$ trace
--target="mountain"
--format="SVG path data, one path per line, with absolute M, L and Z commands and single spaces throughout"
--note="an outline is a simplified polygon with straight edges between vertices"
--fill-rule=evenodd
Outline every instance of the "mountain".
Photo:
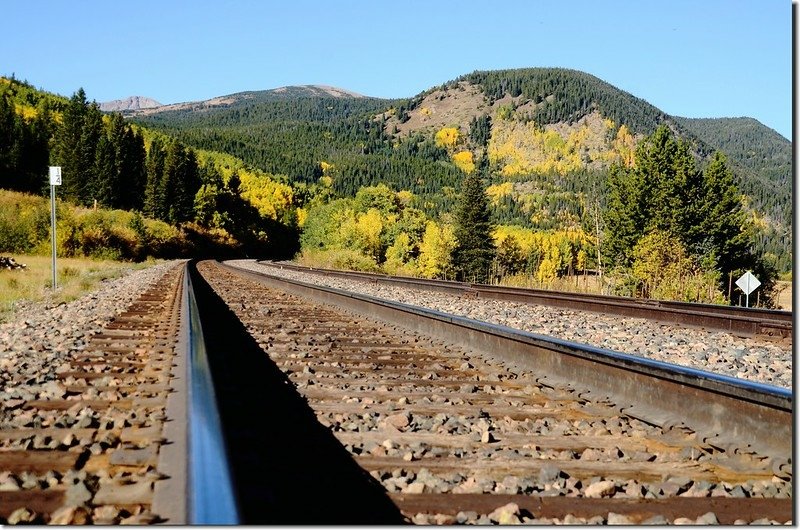
M 160 113 L 175 113 L 208 111 L 220 108 L 227 108 L 227 109 L 273 101 L 284 101 L 302 98 L 320 98 L 367 99 L 367 97 L 358 93 L 335 87 L 324 85 L 305 85 L 301 86 L 286 86 L 268 90 L 258 91 L 247 91 L 213 98 L 209 100 L 186 102 L 157 106 L 122 109 L 117 109 L 129 116 L 145 116 Z
M 464 169 L 482 168 L 489 177 L 496 221 L 544 229 L 589 223 L 588 204 L 603 205 L 606 174 L 611 164 L 631 162 L 636 143 L 663 123 L 692 146 L 701 167 L 716 149 L 724 152 L 751 209 L 771 236 L 761 238 L 762 249 L 781 256 L 782 269 L 791 263 L 791 143 L 751 118 L 697 120 L 671 116 L 643 100 L 585 72 L 560 68 L 528 68 L 519 70 L 475 71 L 406 99 L 386 100 L 355 95 L 343 90 L 317 86 L 281 88 L 256 92 L 244 92 L 203 102 L 138 111 L 134 119 L 197 147 L 230 153 L 269 173 L 286 175 L 291 182 L 315 183 L 323 173 L 332 178 L 335 191 L 351 197 L 360 187 L 381 182 L 415 193 L 417 205 L 434 216 L 452 210 Z
M 743 176 L 743 190 L 750 195 L 757 195 L 756 200 L 766 206 L 766 211 L 775 211 L 774 206 L 780 203 L 784 210 L 777 213 L 776 221 L 789 222 L 792 216 L 791 204 L 781 199 L 781 195 L 791 194 L 792 156 L 792 143 L 780 134 L 754 119 L 746 117 L 732 118 L 689 118 L 675 117 L 676 121 L 699 137 L 712 147 L 725 153 L 729 158 L 736 172 Z
M 100 109 L 105 112 L 116 112 L 135 111 L 160 107 L 163 106 L 159 102 L 147 97 L 139 96 L 131 96 L 127 98 L 99 103 Z

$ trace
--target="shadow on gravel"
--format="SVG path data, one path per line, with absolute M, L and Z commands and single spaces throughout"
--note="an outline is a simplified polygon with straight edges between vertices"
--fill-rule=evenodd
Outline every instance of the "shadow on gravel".
M 318 422 L 314 413 L 288 379 L 259 347 L 235 315 L 190 264 L 195 295 L 201 312 L 201 322 L 214 380 L 239 505 L 241 524 L 403 524 L 403 517 L 376 480 L 360 468 L 328 429 Z

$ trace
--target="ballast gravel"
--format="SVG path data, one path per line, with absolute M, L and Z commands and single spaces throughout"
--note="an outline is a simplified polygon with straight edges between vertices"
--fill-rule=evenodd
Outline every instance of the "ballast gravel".
M 253 260 L 234 260 L 226 263 L 241 268 L 314 284 L 326 286 L 444 312 L 534 333 L 556 337 L 601 348 L 785 388 L 792 388 L 792 347 L 788 342 L 777 343 L 755 338 L 743 338 L 724 332 L 663 324 L 639 318 L 625 317 L 513 302 L 481 299 L 480 303 L 455 295 L 303 273 L 260 264 Z
M 137 270 L 118 278 L 102 282 L 98 289 L 68 303 L 26 303 L 6 322 L 0 324 L 0 401 L 42 399 L 62 396 L 63 390 L 56 380 L 55 375 L 72 353 L 82 350 L 87 346 L 92 333 L 97 333 L 119 313 L 123 312 L 144 291 L 157 281 L 173 266 L 175 262 L 165 262 L 143 269 Z M 0 416 L 0 425 L 4 422 Z
M 145 426 L 159 419 L 160 412 L 137 417 L 136 412 L 112 409 L 100 412 L 78 404 L 66 411 L 28 410 L 21 406 L 28 400 L 64 399 L 66 392 L 64 384 L 58 381 L 58 374 L 69 369 L 69 358 L 86 348 L 92 335 L 99 332 L 174 266 L 176 262 L 164 262 L 102 282 L 98 289 L 68 303 L 22 302 L 8 321 L 0 325 L 0 430 L 8 432 L 33 428 L 71 429 L 67 435 L 32 434 L 19 437 L 6 437 L 0 445 L 0 451 L 42 449 L 100 454 L 108 447 L 118 445 L 120 440 L 115 433 L 93 434 L 94 430 L 117 428 L 124 433 L 126 427 Z M 0 472 L 0 492 L 61 487 L 65 490 L 65 504 L 51 515 L 49 522 L 53 524 L 150 524 L 157 518 L 147 510 L 137 507 L 130 512 L 111 505 L 91 508 L 87 504 L 92 497 L 91 491 L 98 490 L 98 494 L 116 493 L 117 497 L 106 496 L 109 502 L 123 500 L 122 504 L 134 504 L 136 492 L 125 491 L 123 496 L 111 487 L 118 482 L 134 482 L 131 475 L 109 477 L 107 471 L 102 469 L 90 476 L 85 470 L 62 473 L 50 471 L 41 476 L 26 472 L 16 473 Z M 22 507 L 7 517 L 6 523 L 43 523 L 42 516 Z M 89 399 L 119 399 L 115 392 L 89 389 L 85 397 Z M 130 487 L 149 488 L 154 479 L 145 474 L 144 482 Z M 106 377 L 94 381 L 106 387 Z

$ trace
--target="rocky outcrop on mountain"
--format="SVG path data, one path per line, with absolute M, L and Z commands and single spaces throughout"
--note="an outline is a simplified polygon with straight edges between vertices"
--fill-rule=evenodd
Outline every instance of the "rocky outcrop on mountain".
M 107 112 L 120 112 L 154 108 L 162 106 L 162 104 L 150 98 L 139 96 L 131 96 L 127 98 L 100 103 L 100 110 Z

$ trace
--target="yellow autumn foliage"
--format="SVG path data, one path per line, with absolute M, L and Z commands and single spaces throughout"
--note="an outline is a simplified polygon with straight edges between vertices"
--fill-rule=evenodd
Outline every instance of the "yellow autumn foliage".
M 500 173 L 505 176 L 512 176 L 535 173 L 554 173 L 563 174 L 580 169 L 583 165 L 578 147 L 582 137 L 579 133 L 568 142 L 555 130 L 542 130 L 533 122 L 524 123 L 509 120 L 495 123 L 492 128 L 492 135 L 486 148 L 490 164 L 501 166 Z
M 493 232 L 493 238 L 498 248 L 507 237 L 513 237 L 519 246 L 523 257 L 535 256 L 534 264 L 538 263 L 538 267 L 534 272 L 537 280 L 546 284 L 556 277 L 568 272 L 571 265 L 575 271 L 587 267 L 588 257 L 593 255 L 595 247 L 595 239 L 580 228 L 572 228 L 554 231 L 538 231 L 515 225 L 497 225 Z M 519 264 L 522 269 L 524 264 Z
M 305 224 L 305 222 L 308 216 L 308 212 L 305 208 L 299 207 L 296 210 L 297 222 L 297 226 L 301 229 Z
M 428 278 L 440 277 L 449 271 L 451 264 L 451 254 L 456 242 L 453 228 L 449 225 L 439 225 L 433 221 L 427 221 L 426 226 L 422 241 L 419 246 L 420 253 L 417 262 L 418 271 L 421 276 Z
M 396 193 L 396 195 L 400 203 L 403 207 L 407 207 L 411 205 L 413 200 L 415 196 L 413 192 L 406 190 L 401 190 Z
M 293 206 L 293 190 L 291 186 L 274 181 L 265 175 L 245 170 L 239 170 L 238 174 L 241 180 L 241 196 L 255 207 L 262 216 L 277 220 L 283 218 Z
M 497 206 L 502 198 L 511 195 L 513 191 L 513 183 L 509 182 L 502 183 L 488 186 L 485 193 L 489 196 L 491 203 L 495 206 Z
M 376 260 L 380 257 L 380 249 L 381 245 L 380 236 L 383 229 L 383 224 L 380 211 L 375 208 L 370 208 L 364 213 L 357 215 L 356 230 L 359 237 L 362 249 Z
M 448 149 L 454 149 L 461 137 L 459 129 L 452 127 L 445 127 L 438 131 L 435 136 L 435 143 L 438 147 L 442 147 Z
M 452 155 L 452 159 L 454 164 L 465 173 L 470 174 L 475 171 L 475 165 L 472 152 L 465 150 L 466 151 L 461 151 Z
M 24 119 L 28 121 L 32 120 L 36 117 L 38 113 L 36 108 L 30 105 L 24 104 L 17 104 L 15 107 L 17 113 L 21 115 Z
M 628 166 L 633 164 L 636 139 L 624 124 L 617 129 L 612 120 L 595 115 L 591 115 L 573 125 L 558 124 L 541 127 L 532 122 L 522 122 L 512 119 L 495 121 L 492 126 L 492 133 L 487 148 L 488 162 L 499 168 L 501 175 L 508 177 L 530 174 L 544 174 L 553 173 L 564 175 L 590 165 L 607 166 L 611 164 L 622 164 Z

